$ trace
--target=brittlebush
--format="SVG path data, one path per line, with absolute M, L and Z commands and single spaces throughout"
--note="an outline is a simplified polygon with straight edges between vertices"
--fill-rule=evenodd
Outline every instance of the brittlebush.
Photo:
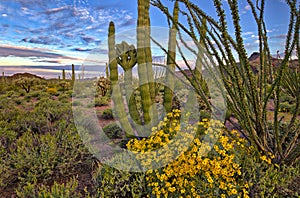
M 146 155 L 137 155 L 142 164 L 147 168 L 146 177 L 147 185 L 153 195 L 150 196 L 163 197 L 248 197 L 248 192 L 249 184 L 241 178 L 241 169 L 235 149 L 239 148 L 243 148 L 247 151 L 245 139 L 241 138 L 236 131 L 227 132 L 221 122 L 214 120 L 210 120 L 204 119 L 196 124 L 191 125 L 186 122 L 180 122 L 181 110 L 176 110 L 168 114 L 164 121 L 160 123 L 158 127 L 153 129 L 152 135 L 141 140 L 132 140 L 128 142 L 127 148 L 134 153 Z M 154 168 L 158 163 L 167 164 L 160 168 Z M 152 152 L 151 156 L 146 154 Z

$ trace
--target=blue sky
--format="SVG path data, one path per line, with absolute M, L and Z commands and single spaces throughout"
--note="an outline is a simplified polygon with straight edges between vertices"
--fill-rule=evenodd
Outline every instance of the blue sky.
M 107 61 L 107 49 L 106 45 L 108 24 L 111 20 L 115 22 L 117 32 L 128 31 L 132 30 L 136 25 L 137 15 L 137 0 L 115 0 L 113 1 L 103 0 L 3 0 L 0 3 L 0 25 L 1 29 L 0 34 L 1 38 L 0 43 L 0 71 L 8 68 L 19 67 L 18 72 L 26 71 L 38 66 L 48 66 L 48 71 L 59 70 L 63 67 L 73 64 L 78 65 L 95 65 L 104 66 Z M 275 54 L 277 50 L 283 51 L 287 27 L 289 11 L 283 0 L 267 0 L 266 9 L 266 21 L 271 47 L 271 53 Z M 255 25 L 248 5 L 245 0 L 241 0 L 239 3 L 242 22 L 243 34 L 245 41 L 245 45 L 249 54 L 254 51 L 257 51 L 257 35 Z M 151 26 L 167 27 L 166 18 L 159 12 L 157 8 L 151 8 Z M 212 16 L 216 16 L 211 0 L 194 0 L 199 6 Z M 165 3 L 171 7 L 172 2 L 164 0 Z M 39 68 L 42 71 L 47 72 L 47 67 Z M 13 69 L 10 73 L 14 73 Z

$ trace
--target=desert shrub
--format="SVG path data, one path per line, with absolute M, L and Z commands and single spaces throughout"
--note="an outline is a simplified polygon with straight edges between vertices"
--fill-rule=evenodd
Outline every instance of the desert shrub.
M 69 181 L 65 183 L 57 183 L 55 180 L 53 185 L 49 187 L 49 186 L 33 184 L 29 183 L 25 186 L 16 190 L 16 193 L 18 197 L 36 198 L 55 197 L 71 197 L 78 198 L 82 197 L 82 195 L 76 191 L 78 186 L 78 182 L 74 177 Z
M 41 93 L 41 91 L 32 91 L 29 95 L 34 98 L 36 98 L 40 97 Z
M 24 90 L 20 90 L 19 93 L 20 98 L 21 97 L 26 95 L 26 92 Z
M 112 139 L 113 138 L 118 138 L 122 137 L 122 130 L 119 126 L 118 124 L 114 123 L 110 124 L 109 124 L 104 127 L 103 126 L 103 131 L 108 137 Z
M 54 86 L 53 88 L 51 87 L 47 89 L 46 92 L 51 95 L 58 96 L 59 94 L 56 88 Z
M 23 99 L 16 98 L 18 99 L 14 99 L 15 104 L 17 105 L 21 105 L 23 101 L 21 100 Z
M 60 94 L 58 97 L 59 102 L 60 101 L 64 101 L 69 99 L 70 98 L 69 95 L 65 94 Z
M 72 105 L 75 106 L 81 106 L 82 104 L 80 101 L 76 100 L 72 102 Z
M 108 108 L 110 109 L 105 109 L 102 113 L 101 117 L 104 119 L 113 119 L 113 113 L 112 109 Z
M 248 144 L 243 138 L 230 138 L 228 132 L 223 128 L 223 124 L 218 121 L 205 119 L 198 123 L 198 126 L 192 126 L 185 123 L 185 127 L 180 128 L 180 111 L 176 110 L 171 113 L 160 123 L 158 127 L 153 129 L 152 135 L 141 140 L 133 139 L 127 143 L 127 148 L 133 152 L 144 152 L 153 151 L 161 147 L 166 148 L 165 152 L 157 152 L 152 159 L 144 158 L 144 155 L 139 155 L 142 164 L 150 169 L 146 173 L 147 186 L 151 189 L 151 193 L 155 196 L 190 197 L 234 197 L 239 196 L 248 197 L 248 190 L 249 184 L 241 178 L 240 156 L 236 154 L 236 149 L 241 145 Z M 152 166 L 162 162 L 169 162 L 166 166 L 156 169 Z M 179 153 L 178 158 L 174 159 L 170 158 L 170 151 Z M 239 137 L 237 131 L 232 131 L 232 136 Z M 176 136 L 180 136 L 176 140 L 172 139 Z M 210 144 L 216 140 L 215 145 Z M 196 134 L 195 138 L 192 134 Z
M 107 165 L 102 165 L 97 168 L 93 176 L 97 190 L 97 196 L 104 197 L 141 197 L 146 197 L 147 195 L 146 187 L 145 182 L 145 175 L 142 173 L 131 173 L 126 171 L 118 170 L 114 168 Z
M 71 115 L 72 117 L 71 109 L 71 105 L 68 103 L 61 103 L 63 102 L 53 100 L 49 98 L 42 98 L 34 105 L 34 109 L 33 110 L 28 112 L 23 112 L 20 116 L 19 114 L 16 121 L 20 124 L 18 124 L 18 131 L 22 132 L 26 132 L 29 129 L 36 133 L 44 133 L 46 132 L 55 130 L 59 128 L 60 121 L 63 119 L 69 123 L 71 122 Z
M 105 97 L 99 97 L 95 98 L 94 103 L 95 101 L 95 105 L 96 107 L 99 106 L 107 106 L 109 102 L 108 98 L 104 96 Z
M 2 186 L 13 185 L 16 181 L 19 187 L 23 187 L 28 183 L 43 183 L 51 181 L 60 176 L 67 177 L 75 172 L 77 167 L 81 164 L 83 159 L 88 154 L 82 143 L 82 142 L 73 125 L 69 125 L 63 122 L 60 123 L 60 128 L 53 133 L 37 134 L 30 131 L 23 133 L 23 135 L 16 140 L 15 145 L 10 147 L 10 155 L 5 156 L 0 171 L 0 177 L 6 182 L 1 184 Z
M 291 103 L 295 103 L 295 99 L 290 95 L 284 94 L 280 97 L 280 101 L 283 102 L 287 102 L 291 104 Z
M 73 90 L 69 90 L 64 93 L 66 94 L 70 97 L 74 96 L 73 95 Z M 75 97 L 75 94 L 74 95 Z
M 107 92 L 108 94 L 110 89 L 111 83 L 109 79 L 104 77 L 100 77 L 97 81 L 97 87 L 101 95 L 102 96 L 106 96 Z
M 71 86 L 71 83 L 67 81 L 63 80 L 64 81 L 60 81 L 58 84 L 60 88 L 59 87 L 59 91 L 63 91 L 64 92 L 68 90 Z
M 282 112 L 293 112 L 295 109 L 295 104 L 291 104 L 288 102 L 283 102 L 279 104 L 279 109 L 280 107 L 279 111 Z
M 12 130 L 7 127 L 7 122 L 3 121 L 0 121 L 0 156 L 0 164 L 2 164 L 2 160 L 9 154 L 9 148 L 14 141 L 17 137 L 17 132 L 16 132 Z M 0 180 L 1 182 L 1 178 Z
M 252 145 L 248 148 L 240 149 L 236 150 L 239 155 L 241 156 L 240 161 L 241 166 L 242 178 L 249 183 L 249 195 L 252 197 L 296 197 L 300 195 L 300 191 L 299 188 L 295 188 L 295 185 L 298 185 L 300 181 L 299 175 L 300 171 L 300 167 L 299 164 L 294 166 L 279 165 L 273 162 L 275 157 L 270 152 L 268 157 L 262 154 L 256 149 Z
M 53 122 L 58 121 L 63 118 L 67 120 L 71 119 L 70 118 L 71 105 L 69 104 L 64 104 L 58 101 L 46 98 L 39 101 L 36 105 L 34 111 L 35 114 L 42 116 L 44 116 L 48 121 Z
M 13 83 L 17 86 L 25 90 L 27 94 L 28 93 L 29 93 L 32 87 L 40 82 L 39 80 L 35 78 L 21 77 L 22 78 L 15 79 Z
M 6 94 L 7 97 L 12 97 L 17 93 L 15 91 L 11 90 L 12 91 L 7 91 Z

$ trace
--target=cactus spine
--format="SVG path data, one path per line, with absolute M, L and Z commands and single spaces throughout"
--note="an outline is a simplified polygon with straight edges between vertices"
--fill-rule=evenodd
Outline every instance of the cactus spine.
M 118 77 L 118 72 L 117 57 L 116 50 L 115 45 L 116 47 L 115 40 L 115 27 L 113 22 L 110 22 L 109 26 L 108 35 L 108 43 L 109 57 L 109 61 L 110 77 L 112 88 L 114 91 L 112 95 L 112 100 L 113 100 L 116 112 L 123 129 L 124 129 L 126 137 L 131 137 L 133 133 L 133 131 L 127 117 L 122 97 L 121 92 L 119 85 L 117 85 Z
M 177 29 L 175 24 L 178 23 L 178 13 L 179 9 L 178 5 L 178 1 L 176 1 L 174 5 L 173 16 L 174 21 L 173 22 L 172 27 L 169 32 L 168 52 L 167 59 L 167 64 L 166 79 L 168 87 L 165 87 L 164 92 L 164 106 L 166 110 L 166 112 L 170 112 L 172 109 L 173 92 L 174 88 L 174 76 L 175 68 L 176 48 L 176 41 Z

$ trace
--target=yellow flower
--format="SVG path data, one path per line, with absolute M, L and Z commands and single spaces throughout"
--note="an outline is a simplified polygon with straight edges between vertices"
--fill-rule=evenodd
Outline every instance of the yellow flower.
M 174 187 L 170 187 L 167 189 L 171 192 L 173 192 L 177 189 Z
M 231 189 L 231 194 L 235 194 L 233 195 L 237 194 L 237 190 L 235 189 Z

